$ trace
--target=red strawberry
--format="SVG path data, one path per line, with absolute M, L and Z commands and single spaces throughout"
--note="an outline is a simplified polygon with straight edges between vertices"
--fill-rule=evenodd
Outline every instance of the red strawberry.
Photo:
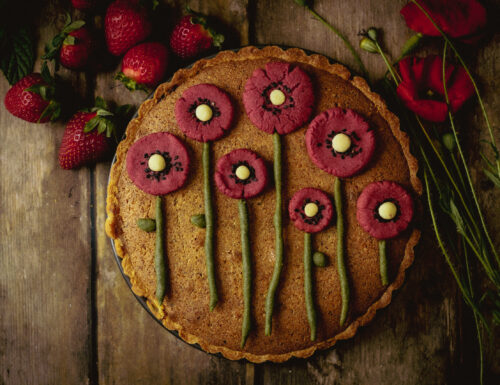
M 179 23 L 175 26 L 170 39 L 170 47 L 175 54 L 182 58 L 191 58 L 209 49 L 213 46 L 220 48 L 224 40 L 224 36 L 217 33 L 208 27 L 205 18 L 197 14 L 191 13 L 181 19 Z
M 106 135 L 95 130 L 90 132 L 83 132 L 87 123 L 97 116 L 97 112 L 78 112 L 68 121 L 59 151 L 59 164 L 64 169 L 72 169 L 84 165 L 93 163 L 99 160 L 107 153 L 110 148 L 110 144 Z
M 124 53 L 130 48 L 145 39 L 151 32 L 151 24 L 148 18 L 146 9 L 139 4 L 138 0 L 115 0 L 107 9 L 105 17 L 105 33 L 108 49 L 111 54 L 118 56 Z
M 54 90 L 52 85 L 42 77 L 41 73 L 32 73 L 19 80 L 16 84 L 12 86 L 5 96 L 4 103 L 7 110 L 13 115 L 29 122 L 42 123 L 46 122 L 51 119 L 56 119 L 59 115 L 58 103 L 52 100 Z
M 80 69 L 87 64 L 93 45 L 91 35 L 87 28 L 83 28 L 86 22 L 82 20 L 72 21 L 71 17 L 68 13 L 66 16 L 66 22 L 63 28 L 52 40 L 45 48 L 45 54 L 41 57 L 46 60 L 54 60 L 56 63 L 56 71 L 58 68 L 59 62 L 68 68 L 75 69 Z M 56 58 L 60 58 L 58 62 Z
M 148 87 L 153 87 L 159 83 L 163 78 L 166 70 L 168 53 L 166 48 L 163 44 L 155 42 L 146 42 L 138 45 L 130 49 L 123 58 L 122 63 L 122 72 L 118 73 L 115 78 L 123 82 L 127 88 L 131 90 L 144 89 Z
M 87 28 L 83 27 L 69 33 L 63 42 L 60 51 L 60 63 L 67 68 L 74 69 L 81 69 L 87 65 L 93 49 L 93 42 L 92 37 Z
M 110 112 L 106 103 L 102 98 L 96 97 L 96 106 L 90 110 L 77 112 L 69 121 L 66 126 L 59 152 L 59 162 L 61 167 L 65 169 L 70 169 L 93 163 L 103 158 L 108 154 L 112 147 L 112 143 L 109 138 L 115 133 L 116 125 L 124 123 L 129 119 L 133 108 L 129 105 L 123 105 Z
M 73 7 L 80 10 L 88 10 L 93 8 L 95 4 L 95 0 L 71 0 Z

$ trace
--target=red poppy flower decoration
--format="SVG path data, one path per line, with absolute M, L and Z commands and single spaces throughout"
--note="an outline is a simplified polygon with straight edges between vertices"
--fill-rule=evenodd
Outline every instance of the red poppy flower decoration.
M 326 193 L 318 189 L 312 188 L 304 188 L 295 193 L 289 203 L 289 215 L 295 226 L 299 229 L 308 233 L 315 233 L 324 229 L 330 222 L 333 216 L 334 209 L 330 199 Z
M 397 89 L 398 96 L 401 98 L 406 107 L 413 111 L 418 115 L 427 120 L 433 122 L 441 122 L 446 119 L 448 112 L 448 107 L 445 101 L 444 93 L 442 69 L 443 62 L 441 56 L 431 55 L 424 58 L 409 57 L 402 60 L 399 64 L 399 68 L 402 80 Z M 445 76 L 451 112 L 457 112 L 462 106 L 474 93 L 474 89 L 470 79 L 463 67 L 454 65 L 450 63 L 446 63 L 445 72 Z
M 190 138 L 202 142 L 206 142 L 216 140 L 223 136 L 230 127 L 233 119 L 233 107 L 229 96 L 223 91 L 217 87 L 211 84 L 199 84 L 186 89 L 180 99 L 176 102 L 175 111 L 176 119 L 180 129 Z
M 436 23 L 445 33 L 454 38 L 459 39 L 466 43 L 473 43 L 479 39 L 483 33 L 487 22 L 486 11 L 484 7 L 476 0 L 418 0 L 419 3 Z M 440 36 L 440 32 L 435 27 L 423 12 L 414 3 L 410 3 L 401 9 L 401 13 L 405 19 L 407 26 L 413 30 L 429 36 Z
M 218 188 L 222 193 L 232 198 L 240 199 L 253 197 L 261 193 L 267 184 L 269 179 L 266 166 L 262 158 L 252 151 L 247 149 L 236 149 L 222 157 L 217 161 L 215 176 L 215 181 Z
M 310 124 L 305 137 L 306 145 L 309 156 L 316 165 L 323 170 L 337 177 L 349 177 L 361 171 L 369 162 L 374 152 L 375 146 L 375 137 L 367 122 L 358 114 L 350 109 L 344 110 L 340 108 L 333 108 L 318 115 Z
M 190 162 L 187 150 L 183 143 L 175 136 L 166 132 L 160 132 L 145 136 L 136 141 L 130 148 L 127 154 L 126 162 L 127 172 L 133 183 L 139 188 L 147 193 L 154 195 L 164 195 L 180 188 L 185 183 L 189 169 Z
M 357 219 L 360 225 L 370 234 L 375 238 L 380 240 L 392 238 L 398 235 L 406 229 L 412 219 L 414 211 L 413 205 L 413 201 L 409 193 L 401 186 L 395 182 L 385 181 L 372 183 L 364 188 L 357 201 Z
M 249 335 L 251 327 L 251 272 L 251 259 L 248 206 L 246 200 L 259 194 L 263 191 L 268 181 L 268 173 L 264 161 L 257 154 L 250 150 L 246 149 L 236 149 L 222 157 L 218 161 L 216 167 L 215 179 L 218 189 L 224 194 L 232 198 L 238 199 L 238 209 L 240 222 L 241 240 L 241 249 L 243 273 L 244 313 L 243 314 L 241 347 L 243 348 Z
M 302 126 L 308 119 L 312 111 L 314 96 L 312 85 L 308 75 L 302 70 L 287 63 L 277 62 L 267 63 L 265 69 L 258 68 L 246 83 L 243 101 L 247 114 L 254 125 L 269 134 L 276 132 L 280 134 L 287 134 Z

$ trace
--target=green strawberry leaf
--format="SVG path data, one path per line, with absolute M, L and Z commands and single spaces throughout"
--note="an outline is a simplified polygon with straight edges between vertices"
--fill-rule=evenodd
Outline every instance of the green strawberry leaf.
M 107 103 L 102 97 L 98 96 L 95 99 L 95 108 L 104 110 L 108 110 L 108 106 Z
M 213 46 L 219 49 L 221 49 L 225 39 L 224 35 L 218 33 L 214 30 L 210 28 L 207 29 L 207 30 L 212 38 L 213 40 Z
M 110 112 L 103 109 L 99 109 L 98 111 L 97 109 L 97 115 L 100 116 L 104 117 L 105 116 L 113 116 L 114 114 Z
M 121 119 L 128 121 L 132 116 L 135 111 L 135 106 L 127 104 L 119 106 L 116 110 L 116 114 L 114 115 L 118 116 Z
M 75 45 L 76 43 L 76 38 L 73 36 L 69 35 L 64 39 L 63 44 L 64 45 Z
M 33 71 L 34 61 L 35 61 L 34 46 L 30 28 L 26 26 L 21 26 L 16 29 L 9 31 L 5 26 L 0 35 L 0 46 L 2 49 L 2 54 L 0 58 L 0 67 L 6 78 L 11 85 L 15 84 L 19 80 Z
M 96 128 L 99 123 L 99 118 L 100 117 L 96 116 L 93 118 L 85 124 L 83 132 L 87 133 L 91 131 L 95 128 Z
M 44 61 L 42 65 L 41 74 L 42 77 L 44 81 L 48 84 L 54 84 L 55 80 L 53 76 L 51 74 L 46 61 Z
M 66 15 L 66 23 L 64 27 L 60 33 L 55 36 L 50 43 L 46 44 L 45 48 L 45 52 L 42 58 L 46 60 L 54 60 L 56 64 L 56 72 L 59 68 L 59 62 L 57 59 L 61 48 L 63 44 L 73 45 L 76 43 L 76 39 L 72 36 L 69 36 L 69 33 L 84 26 L 86 21 L 78 20 L 71 23 L 71 17 L 68 12 Z
M 98 129 L 98 133 L 101 134 L 105 132 L 106 131 L 107 121 L 106 119 L 99 119 Z
M 60 117 L 61 111 L 61 107 L 60 103 L 54 100 L 51 100 L 49 104 L 42 113 L 39 119 L 39 121 L 45 118 L 46 117 L 50 117 L 50 121 L 54 121 L 58 119 Z
M 112 133 L 116 133 L 116 127 L 114 122 L 110 121 L 109 121 L 106 128 L 106 136 L 108 137 L 110 137 L 114 134 Z
M 83 27 L 85 25 L 85 21 L 81 20 L 77 20 L 65 26 L 62 31 L 61 34 L 68 34 L 73 31 Z
M 148 87 L 142 84 L 138 83 L 134 80 L 126 76 L 121 72 L 120 72 L 115 75 L 115 79 L 120 81 L 124 84 L 127 89 L 131 91 L 135 91 L 140 90 L 145 92 L 148 93 L 151 91 Z

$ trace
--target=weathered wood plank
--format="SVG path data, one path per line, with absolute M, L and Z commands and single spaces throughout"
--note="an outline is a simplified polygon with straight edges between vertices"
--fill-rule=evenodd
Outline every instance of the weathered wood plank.
M 89 213 L 89 173 L 87 169 L 71 172 L 61 170 L 57 160 L 57 154 L 64 127 L 63 123 L 38 125 L 25 122 L 10 115 L 1 102 L 0 111 L 0 235 L 0 305 L 2 312 L 0 319 L 0 384 L 84 384 L 89 382 L 90 278 L 91 239 Z M 58 14 L 65 6 L 57 1 L 46 7 L 40 7 L 38 54 L 42 52 L 43 43 L 53 36 L 60 25 Z M 74 89 L 83 90 L 83 76 L 61 70 L 61 75 L 72 83 Z M 0 95 L 4 96 L 9 87 L 2 75 L 0 82 Z

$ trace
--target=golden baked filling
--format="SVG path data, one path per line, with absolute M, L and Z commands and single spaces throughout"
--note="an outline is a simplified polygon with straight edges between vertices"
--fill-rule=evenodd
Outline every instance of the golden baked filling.
M 246 47 L 237 52 L 225 51 L 211 59 L 198 61 L 190 68 L 177 71 L 172 80 L 159 86 L 152 98 L 141 105 L 137 118 L 130 122 L 124 139 L 118 147 L 108 187 L 106 232 L 113 239 L 125 273 L 130 279 L 134 293 L 145 298 L 150 308 L 168 329 L 177 331 L 186 342 L 199 344 L 206 352 L 219 352 L 229 359 L 245 358 L 253 362 L 284 361 L 293 356 L 308 357 L 316 350 L 331 347 L 337 340 L 353 337 L 358 327 L 372 320 L 376 310 L 390 304 L 392 294 L 404 281 L 405 271 L 413 261 L 413 249 L 420 237 L 414 220 L 404 229 L 400 220 L 410 218 L 404 196 L 388 196 L 377 202 L 385 185 L 370 187 L 361 200 L 363 213 L 359 214 L 358 200 L 364 189 L 374 182 L 388 181 L 407 193 L 410 200 L 422 192 L 420 182 L 416 177 L 417 163 L 410 153 L 408 138 L 399 128 L 399 122 L 378 95 L 371 92 L 365 80 L 351 76 L 346 68 L 319 55 L 307 55 L 300 49 L 283 50 L 273 46 L 264 48 Z M 135 185 L 127 171 L 127 156 L 133 144 L 143 137 L 160 132 L 171 133 L 186 147 L 189 160 L 187 179 L 158 198 Z M 165 270 L 164 301 L 157 302 L 157 232 L 152 231 L 159 198 L 161 202 L 162 236 Z M 164 167 L 173 167 L 174 158 L 160 149 L 146 153 L 151 162 L 143 165 L 153 177 L 139 179 L 145 183 L 158 175 L 159 182 L 170 175 Z M 206 188 L 204 181 L 209 181 L 212 212 L 213 283 L 217 301 L 212 301 L 207 268 Z M 198 85 L 212 85 L 229 97 L 233 114 L 230 120 L 224 120 L 229 110 L 221 93 L 215 104 L 206 94 L 197 102 L 189 102 L 187 90 Z M 282 269 L 278 277 L 272 308 L 266 301 L 277 257 L 276 238 L 280 230 L 283 239 Z M 261 93 L 249 100 L 247 81 L 267 70 L 270 83 L 261 89 L 258 77 L 252 86 Z M 244 195 L 251 192 L 262 166 L 251 162 L 256 158 L 263 160 L 270 180 L 259 186 L 258 194 Z M 342 127 L 316 124 L 315 133 L 306 135 L 314 119 L 328 111 L 328 119 L 339 119 Z M 348 112 L 365 123 L 361 135 L 338 111 Z M 383 246 L 385 274 L 382 269 L 381 246 L 386 224 L 389 229 L 398 229 Z M 349 160 L 346 164 L 324 165 L 330 156 Z M 310 149 L 316 137 L 321 137 L 321 154 Z M 279 137 L 280 178 L 276 177 L 277 143 Z M 187 113 L 176 111 L 176 103 L 183 98 Z M 220 178 L 216 188 L 215 176 L 217 161 L 221 159 Z M 282 227 L 276 227 L 275 211 L 281 211 Z M 273 325 L 266 336 L 266 311 Z M 269 67 L 269 63 L 285 63 L 288 69 Z M 303 72 L 310 80 L 310 92 L 309 85 L 301 86 Z M 197 119 L 197 126 L 186 126 L 183 120 Z M 270 79 L 284 70 L 282 82 Z M 231 153 L 238 149 L 250 150 L 253 158 L 244 152 Z M 366 214 L 367 209 L 373 210 L 374 222 Z M 214 135 L 207 129 L 213 126 L 220 134 Z M 276 117 L 268 120 L 260 110 Z M 364 165 L 351 163 L 363 158 Z M 343 263 L 344 281 L 339 268 Z M 248 246 L 242 234 L 245 228 Z M 289 82 L 298 81 L 295 88 Z

